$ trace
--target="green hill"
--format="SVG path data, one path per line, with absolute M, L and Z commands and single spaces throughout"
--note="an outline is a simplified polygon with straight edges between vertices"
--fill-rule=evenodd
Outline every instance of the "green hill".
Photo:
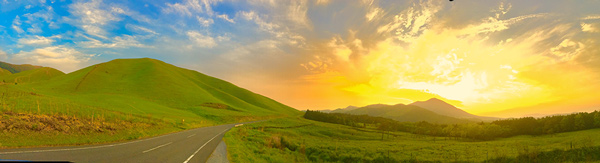
M 54 79 L 39 86 L 42 88 L 56 92 L 66 92 L 74 94 L 116 94 L 136 97 L 163 105 L 169 107 L 180 109 L 188 109 L 207 108 L 226 109 L 251 113 L 292 114 L 298 114 L 297 110 L 260 95 L 254 93 L 225 81 L 202 74 L 198 72 L 177 67 L 158 60 L 145 58 L 141 59 L 119 59 L 91 66 Z
M 13 74 L 11 72 L 5 69 L 1 68 L 0 69 L 0 76 L 8 75 Z
M 119 59 L 95 65 L 67 74 L 51 68 L 42 68 L 1 76 L 8 84 L 0 84 L 1 99 L 0 114 L 3 118 L 0 127 L 0 132 L 8 134 L 0 137 L 0 148 L 7 147 L 98 143 L 142 138 L 192 128 L 289 116 L 298 116 L 301 112 L 268 98 L 236 86 L 228 82 L 194 71 L 174 66 L 158 60 L 145 58 L 141 59 Z M 15 80 L 19 84 L 9 84 Z
M 6 83 L 9 84 L 15 83 L 16 84 L 29 83 L 33 83 L 48 80 L 58 76 L 64 75 L 64 73 L 60 71 L 53 68 L 45 67 L 41 67 L 43 68 L 40 68 L 29 70 L 19 72 L 14 74 L 4 75 L 0 76 L 0 82 Z
M 32 70 L 35 69 L 42 68 L 42 66 L 36 66 L 28 64 L 25 64 L 17 65 L 4 62 L 0 62 L 0 68 L 7 70 L 14 74 L 14 73 L 18 73 L 22 71 Z
M 459 123 L 466 123 L 470 121 L 451 117 L 440 115 L 426 109 L 417 106 L 400 104 L 394 105 L 388 105 L 378 104 L 376 105 L 371 105 L 348 111 L 344 112 L 348 114 L 363 115 L 368 115 L 372 116 L 388 118 L 403 122 L 416 122 L 425 121 L 433 123 L 442 123 L 446 124 Z

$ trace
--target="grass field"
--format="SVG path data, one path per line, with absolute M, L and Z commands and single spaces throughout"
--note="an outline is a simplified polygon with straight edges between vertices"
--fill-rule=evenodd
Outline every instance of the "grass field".
M 399 132 L 393 132 L 382 139 L 382 135 L 379 131 L 359 129 L 346 126 L 307 120 L 300 117 L 294 118 L 284 118 L 246 125 L 233 129 L 224 136 L 229 150 L 228 156 L 232 162 L 401 162 L 405 161 L 412 162 L 485 162 L 486 160 L 494 162 L 520 162 L 517 157 L 533 158 L 556 151 L 577 151 L 573 154 L 579 154 L 586 149 L 593 149 L 594 157 L 573 157 L 583 159 L 583 161 L 600 161 L 598 146 L 600 145 L 600 129 L 596 129 L 542 136 L 519 136 L 488 141 L 475 141 L 464 139 L 458 140 L 451 138 L 425 136 Z M 563 156 L 568 162 L 567 156 Z

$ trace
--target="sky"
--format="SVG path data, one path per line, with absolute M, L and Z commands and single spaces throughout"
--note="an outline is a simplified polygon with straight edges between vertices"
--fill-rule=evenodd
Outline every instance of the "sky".
M 25 63 L 52 67 L 67 73 L 95 64 L 119 58 L 134 58 L 149 57 L 220 78 L 300 110 L 340 109 L 349 105 L 362 106 L 373 104 L 406 104 L 431 98 L 440 98 L 469 112 L 482 115 L 519 114 L 548 114 L 600 110 L 600 9 L 600 0 L 563 1 L 559 0 L 497 1 L 462 0 L 449 1 L 439 0 L 417 0 L 395 1 L 361 0 L 357 1 L 337 0 L 237 0 L 117 1 L 101 0 L 79 1 L 55 0 L 0 0 L 0 61 L 19 64 Z

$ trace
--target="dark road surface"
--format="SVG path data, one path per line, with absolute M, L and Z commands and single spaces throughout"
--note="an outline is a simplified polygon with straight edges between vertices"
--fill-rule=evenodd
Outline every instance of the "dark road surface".
M 193 129 L 161 136 L 127 142 L 97 145 L 61 147 L 28 148 L 14 149 L 0 149 L 0 161 L 5 160 L 51 161 L 91 162 L 109 162 L 113 163 L 120 162 L 159 162 L 174 163 L 199 162 L 204 163 L 220 142 L 225 132 L 232 128 L 236 124 L 223 125 Z

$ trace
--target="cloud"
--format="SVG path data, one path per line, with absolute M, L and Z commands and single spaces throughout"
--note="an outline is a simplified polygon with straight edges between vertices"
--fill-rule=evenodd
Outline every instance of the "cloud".
M 197 19 L 199 23 L 205 27 L 209 27 L 210 25 L 214 23 L 213 19 L 200 17 L 201 16 L 197 16 Z
M 210 37 L 211 36 L 204 35 L 196 31 L 188 31 L 187 34 L 189 40 L 193 42 L 195 46 L 200 47 L 207 48 L 211 48 L 217 46 L 217 44 L 214 38 Z
M 492 17 L 490 17 L 482 22 L 482 23 L 465 28 L 462 32 L 464 34 L 473 34 L 488 33 L 502 31 L 510 28 L 509 27 L 509 26 L 522 21 L 526 19 L 534 18 L 538 18 L 548 16 L 548 14 L 546 13 L 540 13 L 538 14 L 532 14 L 519 16 L 512 18 L 504 20 L 500 20 L 496 18 Z
M 35 36 L 27 38 L 22 38 L 18 39 L 18 43 L 24 45 L 30 45 L 45 46 L 50 45 L 55 42 L 54 38 L 61 38 L 61 36 L 59 35 L 54 35 L 56 36 L 49 37 L 39 36 Z
M 13 29 L 14 30 L 18 33 L 24 33 L 24 30 L 20 27 L 22 23 L 21 22 L 20 17 L 17 15 L 13 21 L 12 24 L 12 26 L 11 26 Z
M 54 7 L 48 6 L 43 9 L 37 12 L 33 13 L 27 13 L 22 16 L 26 18 L 24 22 L 28 24 L 31 24 L 32 28 L 37 28 L 35 29 L 28 29 L 28 31 L 39 31 L 40 34 L 41 30 L 40 28 L 46 24 L 47 24 L 49 28 L 55 29 L 59 26 L 54 22 L 56 15 L 54 11 Z
M 393 21 L 385 25 L 381 26 L 377 28 L 377 33 L 384 34 L 391 33 L 395 34 L 398 40 L 406 42 L 411 42 L 422 33 L 426 30 L 426 26 L 428 26 L 433 19 L 435 14 L 442 9 L 440 5 L 441 1 L 426 1 L 428 2 L 419 3 L 402 11 L 402 12 L 394 17 Z
M 580 19 L 584 20 L 593 20 L 600 19 L 600 15 L 589 15 Z
M 280 25 L 276 23 L 266 21 L 263 17 L 259 16 L 259 14 L 254 11 L 250 11 L 248 12 L 244 11 L 236 13 L 238 14 L 236 15 L 248 21 L 251 21 L 258 25 L 260 31 L 261 30 L 269 33 L 273 36 L 279 40 L 286 42 L 288 44 L 292 45 L 301 46 L 305 44 L 305 40 L 306 40 L 302 35 L 289 31 L 289 28 Z
M 584 32 L 592 32 L 590 33 L 598 32 L 600 31 L 597 26 L 599 25 L 597 24 L 592 24 L 583 23 L 579 24 L 581 25 L 581 30 Z
M 234 20 L 229 18 L 228 15 L 224 14 L 219 14 L 221 15 L 217 15 L 217 18 L 220 18 L 231 23 L 235 23 L 235 21 Z
M 330 3 L 330 0 L 317 0 L 316 3 L 316 5 L 326 5 Z
M 103 3 L 102 0 L 90 0 L 92 1 L 74 3 L 69 6 L 72 16 L 77 18 L 72 24 L 79 27 L 84 30 L 87 34 L 95 36 L 106 39 L 108 32 L 104 28 L 110 25 L 114 22 L 122 21 L 122 15 L 128 16 L 131 18 L 140 22 L 150 23 L 152 21 L 145 16 L 131 10 L 126 7 L 122 6 L 114 5 L 108 5 Z
M 102 27 L 110 23 L 110 22 L 122 20 L 119 16 L 121 10 L 114 8 L 110 10 L 101 9 L 102 0 L 92 0 L 87 2 L 80 2 L 74 3 L 69 6 L 72 15 L 79 18 L 77 21 L 77 25 L 81 28 L 88 34 L 100 37 L 105 38 L 107 33 Z
M 127 24 L 125 27 L 130 31 L 134 32 L 138 34 L 153 35 L 158 35 L 158 33 L 153 30 L 149 29 L 148 28 L 137 25 L 131 24 Z
M 66 73 L 74 71 L 80 68 L 94 56 L 93 54 L 87 54 L 83 53 L 71 48 L 63 46 L 52 46 L 50 47 L 40 48 L 27 52 L 20 52 L 11 56 L 10 60 L 15 63 L 24 63 L 44 66 L 56 68 Z
M 90 48 L 119 48 L 138 47 L 142 47 L 149 48 L 152 46 L 148 46 L 143 44 L 139 42 L 137 37 L 135 36 L 127 35 L 124 35 L 120 36 L 114 36 L 111 43 L 105 43 L 99 40 L 88 37 L 86 37 L 89 41 L 78 42 L 77 44 L 83 47 Z
M 294 1 L 290 1 L 293 2 L 288 6 L 287 15 L 288 19 L 297 24 L 301 25 L 305 27 L 311 28 L 310 21 L 307 16 L 308 6 L 307 0 L 298 0 Z
M 213 15 L 214 13 L 212 9 L 211 5 L 215 4 L 221 0 L 185 0 L 185 2 L 181 3 L 166 3 L 167 7 L 163 8 L 162 12 L 167 13 L 178 13 L 187 16 L 191 16 L 198 13 L 205 13 L 209 15 Z
M 585 50 L 585 45 L 582 43 L 573 41 L 569 39 L 564 39 L 560 44 L 555 47 L 551 48 L 551 52 L 561 61 L 571 61 L 581 53 L 584 48 Z
M 367 18 L 367 21 L 371 21 L 375 18 L 382 13 L 382 9 L 377 7 L 372 7 L 374 8 L 370 8 L 368 13 L 364 16 Z

